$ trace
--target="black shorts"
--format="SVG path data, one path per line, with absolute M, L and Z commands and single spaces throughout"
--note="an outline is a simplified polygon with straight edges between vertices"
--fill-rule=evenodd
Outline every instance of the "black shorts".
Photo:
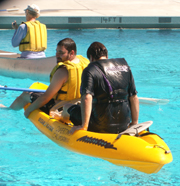
M 78 105 L 74 105 L 70 107 L 67 111 L 70 115 L 70 120 L 75 126 L 82 125 L 81 111 L 81 107 Z
M 81 109 L 81 106 L 79 105 L 74 105 L 70 107 L 67 111 L 70 115 L 70 120 L 75 126 L 82 125 Z M 96 131 L 94 127 L 93 129 L 93 120 L 92 113 L 89 121 L 88 130 L 89 131 L 97 132 Z
M 88 127 L 88 131 L 104 133 L 110 133 L 117 134 L 127 129 L 128 125 L 130 121 L 130 118 L 128 117 L 122 117 L 125 118 L 125 122 L 123 119 L 120 123 L 112 124 L 106 124 L 106 121 L 104 125 L 103 122 L 101 122 L 101 124 L 98 123 L 95 116 L 91 112 L 91 116 L 90 118 Z M 67 111 L 70 115 L 70 120 L 75 126 L 82 125 L 81 109 L 80 105 L 72 105 Z
M 47 114 L 49 115 L 49 112 L 51 108 L 55 105 L 55 100 L 53 99 L 52 98 L 49 102 L 39 109 L 41 110 Z M 39 97 L 45 93 L 31 93 L 30 96 L 31 103 L 32 103 Z

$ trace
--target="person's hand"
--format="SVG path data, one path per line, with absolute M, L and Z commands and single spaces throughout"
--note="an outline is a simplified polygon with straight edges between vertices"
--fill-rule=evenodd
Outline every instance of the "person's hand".
M 73 134 L 75 131 L 80 130 L 86 130 L 87 132 L 87 129 L 83 128 L 82 125 L 78 125 L 80 126 L 73 126 L 69 132 L 71 134 Z
M 12 28 L 14 29 L 18 29 L 18 26 L 15 20 L 13 23 L 12 21 Z

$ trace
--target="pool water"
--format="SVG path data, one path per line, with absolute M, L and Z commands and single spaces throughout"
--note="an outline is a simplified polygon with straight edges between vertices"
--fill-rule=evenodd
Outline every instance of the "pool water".
M 130 65 L 134 76 L 139 97 L 143 97 L 165 99 L 170 99 L 169 103 L 165 105 L 140 105 L 140 115 L 139 122 L 152 120 L 154 124 L 150 127 L 150 131 L 157 133 L 161 136 L 171 149 L 173 157 L 173 162 L 164 166 L 157 174 L 148 175 L 129 168 L 120 167 L 100 159 L 77 154 L 69 151 L 58 146 L 37 130 L 29 120 L 25 118 L 22 111 L 15 112 L 15 111 L 0 109 L 0 186 L 22 186 L 26 185 L 37 186 L 60 186 L 94 186 L 115 186 L 119 185 L 124 186 L 132 186 L 139 185 L 152 186 L 156 185 L 161 186 L 163 185 L 172 186 L 180 185 L 180 175 L 179 171 L 180 163 L 179 159 L 180 147 L 180 70 L 180 54 L 179 56 L 180 47 L 179 43 L 180 37 L 180 30 L 127 30 L 105 29 L 83 30 L 48 30 L 48 47 L 46 51 L 47 56 L 55 55 L 55 51 L 57 42 L 66 37 L 74 39 L 77 44 L 78 54 L 86 55 L 86 51 L 89 45 L 94 41 L 99 41 L 106 45 L 109 52 L 109 58 L 124 57 Z M 28 88 L 34 81 L 30 79 L 19 79 L 8 77 L 0 76 L 0 84 L 15 87 Z M 11 38 L 13 34 L 13 30 L 0 30 L 0 50 L 4 50 L 14 52 L 19 52 L 17 48 L 11 48 Z M 15 91 L 0 91 L 0 103 L 8 105 L 21 93 Z M 50 82 L 42 82 L 48 84 Z

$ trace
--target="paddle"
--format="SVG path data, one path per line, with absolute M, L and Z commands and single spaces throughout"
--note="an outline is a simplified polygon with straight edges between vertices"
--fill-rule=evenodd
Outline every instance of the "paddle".
M 0 84 L 0 89 L 7 90 L 21 91 L 28 92 L 41 92 L 43 93 L 47 90 L 36 89 L 22 88 L 17 88 L 13 87 L 1 86 Z
M 138 97 L 140 105 L 141 104 L 156 105 L 157 104 L 162 105 L 164 105 L 170 102 L 169 101 L 168 99 L 163 99 L 149 98 Z
M 140 104 L 153 105 L 157 105 L 155 104 L 164 105 L 166 104 L 170 101 L 167 99 L 163 99 L 149 98 L 139 97 L 138 100 L 139 98 L 139 102 Z M 17 88 L 13 87 L 1 86 L 0 84 L 0 89 L 7 90 L 21 91 L 30 92 L 40 92 L 44 93 L 46 90 L 37 89 L 21 88 Z
M 0 53 L 0 57 L 2 55 L 17 55 L 19 53 Z
M 18 8 L 11 8 L 9 9 L 0 9 L 0 11 L 9 11 L 7 12 L 14 11 L 18 11 L 20 9 Z

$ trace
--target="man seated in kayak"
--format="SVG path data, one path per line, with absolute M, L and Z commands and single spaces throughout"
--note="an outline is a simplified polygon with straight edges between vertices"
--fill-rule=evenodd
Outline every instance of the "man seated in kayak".
M 38 6 L 34 4 L 30 6 L 28 6 L 25 10 L 26 18 L 26 22 L 22 22 L 18 28 L 18 26 L 15 20 L 12 24 L 12 28 L 15 29 L 15 32 L 12 39 L 12 46 L 15 47 L 19 46 L 19 50 L 23 53 L 21 53 L 21 58 L 42 58 L 46 57 L 44 52 L 47 47 L 47 32 L 46 25 L 41 23 L 35 19 L 40 16 L 40 10 Z
M 69 119 L 74 125 L 69 133 L 73 133 L 77 130 L 87 130 L 95 132 L 106 133 L 119 133 L 127 129 L 130 124 L 138 124 L 139 108 L 139 102 L 135 85 L 134 79 L 130 68 L 124 58 L 108 59 L 108 52 L 106 48 L 103 44 L 98 42 L 93 42 L 90 46 L 87 51 L 87 56 L 90 60 L 90 64 L 88 66 L 83 72 L 82 76 L 81 89 L 81 105 L 73 105 L 69 104 L 65 105 L 59 119 L 67 121 Z
M 76 55 L 76 46 L 75 42 L 71 39 L 70 38 L 66 38 L 62 40 L 57 44 L 56 52 L 57 64 L 53 69 L 50 75 L 50 84 L 45 93 L 32 93 L 24 92 L 18 97 L 16 99 L 11 105 L 10 108 L 14 110 L 18 110 L 22 109 L 25 105 L 31 102 L 32 103 L 25 111 L 25 117 L 28 117 L 31 112 L 39 108 L 41 108 L 44 112 L 48 113 L 50 108 L 58 102 L 62 100 L 72 100 L 78 98 L 80 98 L 80 88 L 82 71 L 86 68 L 89 63 L 89 60 L 80 55 Z

